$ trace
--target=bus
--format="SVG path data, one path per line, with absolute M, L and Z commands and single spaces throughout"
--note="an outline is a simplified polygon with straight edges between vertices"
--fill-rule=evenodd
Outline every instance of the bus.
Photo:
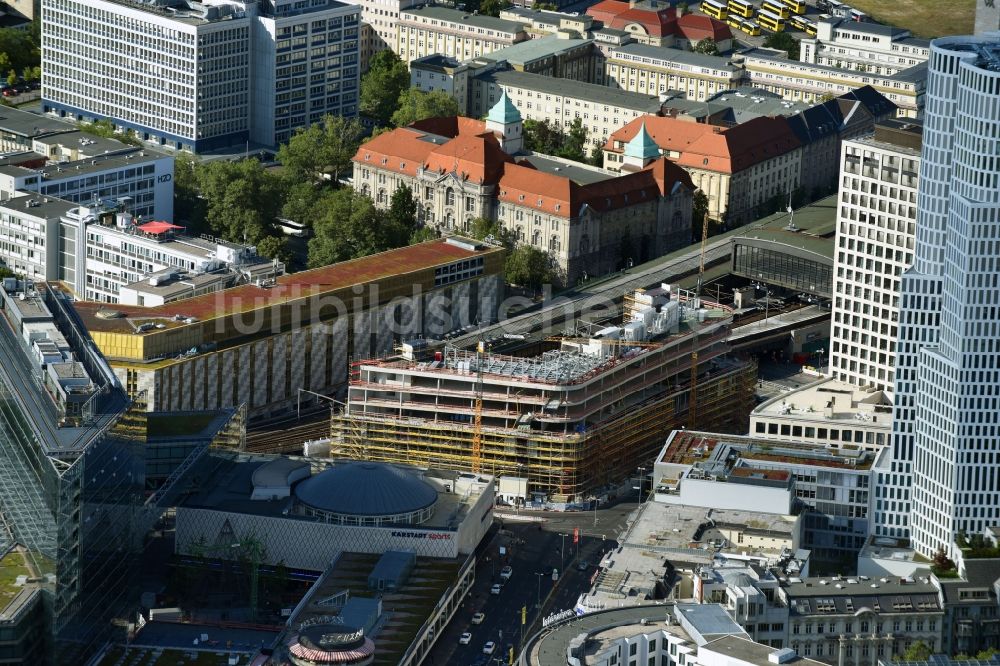
M 721 20 L 727 19 L 728 13 L 727 6 L 724 4 L 715 0 L 703 0 L 700 5 L 700 11 L 708 16 Z
M 815 37 L 817 33 L 816 23 L 804 17 L 798 16 L 792 16 L 789 23 L 795 28 L 804 32 L 811 37 Z
M 750 18 L 754 15 L 755 9 L 754 5 L 746 0 L 728 0 L 728 9 L 730 14 L 734 14 L 744 18 Z
M 755 22 L 747 20 L 742 20 L 739 29 L 750 36 L 758 36 L 762 34 L 761 27 Z
M 762 28 L 775 32 L 782 32 L 785 28 L 785 22 L 783 18 L 764 9 L 761 9 L 757 15 L 757 21 Z
M 868 15 L 862 11 L 852 8 L 850 11 L 850 20 L 857 22 L 864 22 L 868 21 Z
M 802 0 L 780 0 L 780 2 L 789 8 L 793 14 L 804 15 L 807 10 L 807 4 Z
M 790 18 L 791 12 L 789 8 L 778 0 L 764 0 L 761 5 L 761 11 L 766 11 L 784 20 Z
M 741 29 L 741 24 L 742 20 L 737 16 L 730 14 L 726 22 L 731 28 L 736 29 Z

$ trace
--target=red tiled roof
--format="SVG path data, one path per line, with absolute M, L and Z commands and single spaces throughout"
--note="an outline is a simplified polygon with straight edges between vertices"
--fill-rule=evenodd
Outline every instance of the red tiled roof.
M 672 8 L 665 8 L 657 10 L 638 7 L 630 7 L 629 2 L 624 2 L 620 0 L 603 0 L 587 9 L 587 14 L 604 24 L 608 28 L 623 30 L 630 24 L 640 24 L 650 36 L 661 37 L 677 34 L 677 28 L 676 10 Z
M 455 173 L 458 177 L 480 183 L 495 183 L 502 173 L 504 164 L 513 161 L 501 148 L 495 136 L 485 129 L 485 123 L 474 119 L 452 117 L 431 119 L 384 133 L 363 144 L 353 158 L 355 162 L 414 176 L 420 167 L 445 173 Z
M 724 173 L 735 173 L 758 163 L 793 150 L 801 145 L 784 117 L 759 117 L 733 127 L 727 128 L 699 123 L 693 123 L 680 119 L 647 115 L 635 119 L 611 135 L 605 145 L 605 150 L 622 153 L 622 148 L 614 148 L 617 142 L 627 143 L 639 130 L 643 122 L 652 138 L 662 150 L 680 154 L 669 159 L 681 166 L 696 168 Z
M 685 39 L 695 42 L 705 38 L 709 38 L 717 42 L 733 39 L 732 32 L 727 24 L 707 16 L 692 14 L 686 14 L 677 20 L 677 26 L 680 33 Z
M 677 182 L 690 189 L 694 189 L 690 176 L 682 169 L 663 157 L 640 171 L 585 185 L 579 185 L 567 177 L 539 171 L 527 163 L 508 165 L 500 181 L 498 198 L 502 202 L 530 207 L 545 213 L 570 218 L 577 216 L 583 206 L 587 205 L 600 212 L 611 210 L 669 195 Z

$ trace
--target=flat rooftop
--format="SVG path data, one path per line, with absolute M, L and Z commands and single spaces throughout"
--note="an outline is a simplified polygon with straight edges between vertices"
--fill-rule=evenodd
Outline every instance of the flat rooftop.
M 585 100 L 595 103 L 647 113 L 659 113 L 661 103 L 658 96 L 614 89 L 607 86 L 513 70 L 488 72 L 477 76 L 481 80 L 494 82 L 499 85 L 515 87 L 543 93 Z
M 0 132 L 27 138 L 34 138 L 59 133 L 75 131 L 76 127 L 73 123 L 50 115 L 35 113 L 11 107 L 3 106 L 0 110 Z
M 892 420 L 892 402 L 883 391 L 860 387 L 828 378 L 823 378 L 796 390 L 770 399 L 757 406 L 750 417 L 777 417 L 786 416 L 797 421 L 814 421 L 819 422 L 842 421 L 854 424 L 864 423 L 874 427 L 890 428 Z M 832 410 L 830 414 L 825 413 L 829 406 Z
M 126 167 L 130 165 L 140 165 L 159 159 L 168 158 L 166 154 L 144 148 L 133 147 L 123 144 L 117 152 L 99 155 L 65 163 L 55 163 L 49 164 L 37 170 L 43 176 L 43 181 L 56 181 L 75 178 L 90 173 L 99 172 Z
M 811 444 L 735 435 L 675 430 L 668 438 L 668 443 L 657 463 L 691 465 L 701 462 L 706 462 L 715 457 L 717 446 L 729 446 L 748 466 L 753 467 L 755 462 L 788 465 L 802 465 L 827 468 L 858 470 L 869 470 L 872 465 L 872 457 L 853 444 L 845 444 L 836 452 L 847 450 L 857 453 L 857 457 L 833 454 L 833 450 Z
M 718 56 L 705 54 L 668 47 L 654 46 L 633 42 L 614 49 L 614 52 L 642 57 L 663 62 L 667 65 L 676 64 L 715 70 L 721 73 L 731 73 L 739 71 L 741 67 L 731 64 L 729 56 Z
M 740 239 L 762 240 L 808 251 L 832 260 L 834 255 L 836 222 L 838 210 L 837 195 L 832 195 L 798 209 L 791 215 L 786 211 L 778 212 L 758 220 L 745 231 L 736 235 L 735 242 L 739 243 Z
M 54 197 L 31 193 L 18 195 L 0 203 L 0 208 L 9 210 L 13 214 L 19 216 L 24 215 L 51 220 L 59 218 L 78 206 L 78 204 Z M 20 167 L 0 167 L 0 169 L 20 169 Z
M 522 32 L 526 26 L 522 23 L 503 19 L 483 14 L 465 12 L 465 11 L 437 5 L 428 5 L 421 7 L 400 10 L 400 20 L 405 20 L 409 16 L 424 17 L 435 20 L 452 22 L 474 27 L 502 32 L 515 33 Z
M 549 57 L 592 43 L 592 39 L 571 38 L 567 39 L 556 35 L 547 35 L 547 36 L 531 39 L 485 54 L 483 58 L 494 61 L 504 60 L 515 65 L 524 65 L 540 59 Z
M 612 179 L 621 176 L 621 174 L 611 172 L 598 167 L 591 166 L 568 160 L 541 154 L 529 154 L 524 157 L 518 156 L 516 162 L 520 164 L 526 162 L 530 164 L 537 170 L 566 178 L 579 185 L 587 185 Z
M 77 302 L 73 304 L 86 328 L 92 331 L 131 333 L 136 329 L 132 321 L 151 320 L 172 320 L 179 312 L 202 321 L 271 307 L 294 300 L 319 296 L 358 285 L 364 285 L 392 278 L 404 280 L 406 275 L 457 261 L 503 252 L 502 248 L 476 244 L 477 249 L 467 249 L 442 238 L 432 241 L 387 251 L 366 257 L 278 277 L 273 287 L 242 285 L 222 291 L 172 302 L 162 306 L 148 307 L 114 305 L 92 302 Z M 112 311 L 120 316 L 114 318 L 104 318 Z
M 742 637 L 734 635 L 729 635 L 707 642 L 701 649 L 730 657 L 735 662 L 745 662 L 757 666 L 775 666 L 775 662 L 771 662 L 771 656 L 780 649 L 757 643 Z M 821 662 L 796 655 L 794 658 L 779 662 L 783 664 L 794 664 L 800 666 L 826 666 Z
M 209 6 L 197 0 L 173 0 L 155 5 L 148 4 L 139 0 L 96 0 L 100 2 L 106 2 L 123 6 L 164 18 L 181 24 L 195 26 L 206 25 L 236 18 L 242 18 L 242 16 L 232 13 L 220 13 L 216 11 L 207 11 Z M 174 11 L 167 10 L 168 7 Z

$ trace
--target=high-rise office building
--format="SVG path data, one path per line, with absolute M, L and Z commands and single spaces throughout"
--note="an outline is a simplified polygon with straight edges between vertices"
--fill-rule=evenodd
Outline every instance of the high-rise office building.
M 81 120 L 110 119 L 116 126 L 133 130 L 144 141 L 175 148 L 201 152 L 246 145 L 273 146 L 286 140 L 292 130 L 320 119 L 326 114 L 354 115 L 357 109 L 359 9 L 333 0 L 264 0 L 260 3 L 229 0 L 209 4 L 196 0 L 163 0 L 149 4 L 136 0 L 44 0 L 42 4 L 42 109 Z
M 897 352 L 894 426 L 892 457 L 882 472 L 877 501 L 887 510 L 876 533 L 909 537 L 916 552 L 930 557 L 940 548 L 950 550 L 957 532 L 975 533 L 1000 521 L 1000 395 L 998 391 L 1000 359 L 1000 293 L 996 284 L 1000 271 L 1000 142 L 1000 31 L 973 37 L 947 37 L 932 41 L 918 203 L 917 236 L 914 264 L 903 277 Z
M 874 135 L 845 142 L 842 147 L 832 311 L 830 370 L 835 379 L 859 386 L 874 386 L 880 390 L 892 392 L 894 381 L 894 359 L 899 311 L 900 280 L 903 272 L 912 263 L 915 235 L 921 132 L 919 121 L 907 120 L 885 120 L 875 126 Z

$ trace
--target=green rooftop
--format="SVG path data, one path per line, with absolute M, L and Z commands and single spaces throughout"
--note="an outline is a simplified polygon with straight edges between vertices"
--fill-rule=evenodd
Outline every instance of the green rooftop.
M 5 609 L 24 587 L 16 584 L 18 576 L 33 577 L 22 554 L 16 550 L 12 550 L 0 560 L 0 609 Z
M 784 244 L 821 255 L 832 260 L 834 252 L 837 211 L 837 195 L 832 195 L 796 210 L 791 217 L 788 212 L 782 211 L 762 218 L 742 229 L 735 237 L 762 240 Z M 794 231 L 789 229 L 789 221 L 794 225 Z

